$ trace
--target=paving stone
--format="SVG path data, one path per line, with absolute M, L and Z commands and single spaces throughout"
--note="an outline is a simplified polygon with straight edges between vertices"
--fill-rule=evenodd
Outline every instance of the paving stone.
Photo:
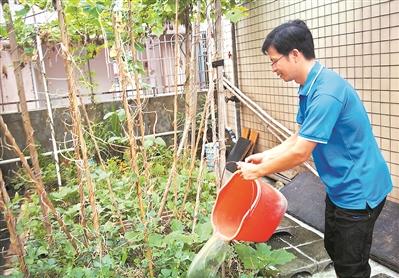
M 280 237 L 278 236 L 273 235 L 266 243 L 273 249 L 277 249 L 286 248 L 290 247 L 286 242 L 282 241 Z
M 299 226 L 288 229 L 291 235 L 287 235 L 287 234 L 281 236 L 282 239 L 285 240 L 294 246 L 302 245 L 308 243 L 321 239 L 322 238 L 318 235 L 310 231 L 303 227 Z
M 290 278 L 294 276 L 294 275 L 303 274 L 311 275 L 315 273 L 317 270 L 317 264 L 313 261 L 296 250 L 292 248 L 288 248 L 287 251 L 295 255 L 295 259 L 294 259 L 290 262 L 286 264 L 281 266 L 277 266 L 280 272 L 279 273 L 278 277 L 283 278 Z
M 282 228 L 288 228 L 295 227 L 299 226 L 296 222 L 286 217 L 283 217 L 283 218 L 280 224 L 277 229 Z
M 331 264 L 331 260 L 324 247 L 324 243 L 323 239 L 322 239 L 300 246 L 296 247 L 317 262 L 317 270 L 320 271 L 324 271 L 326 267 L 330 264 Z

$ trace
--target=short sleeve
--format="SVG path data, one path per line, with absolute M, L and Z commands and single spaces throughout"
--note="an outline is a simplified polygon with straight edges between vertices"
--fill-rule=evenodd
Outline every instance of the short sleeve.
M 300 102 L 298 110 L 296 117 L 296 121 L 298 125 L 302 125 L 303 123 L 304 118 L 304 114 L 302 110 L 303 104 L 303 102 L 306 102 L 306 97 L 304 98 L 300 96 L 299 95 L 299 100 Z
M 330 138 L 331 135 L 337 120 L 341 112 L 342 107 L 342 103 L 332 95 L 319 94 L 313 99 L 307 108 L 301 126 L 299 133 L 299 135 L 305 139 L 316 142 L 326 144 Z M 299 112 L 297 116 L 297 122 L 298 118 Z

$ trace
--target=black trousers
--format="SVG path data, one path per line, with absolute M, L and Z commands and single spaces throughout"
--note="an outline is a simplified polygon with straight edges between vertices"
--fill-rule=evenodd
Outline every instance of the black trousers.
M 327 195 L 326 199 L 325 222 L 325 233 L 324 244 L 327 251 L 333 262 L 335 271 L 338 277 L 342 278 L 347 277 L 355 278 L 358 277 L 370 277 L 371 269 L 368 262 L 370 253 L 373 231 L 375 222 L 379 215 L 385 203 L 385 199 L 376 207 L 372 209 L 369 207 L 363 210 L 358 210 L 346 209 L 335 206 Z

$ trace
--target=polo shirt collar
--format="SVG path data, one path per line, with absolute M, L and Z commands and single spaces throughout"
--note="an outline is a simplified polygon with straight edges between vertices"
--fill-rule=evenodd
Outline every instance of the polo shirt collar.
M 307 95 L 308 91 L 310 87 L 317 75 L 319 71 L 322 66 L 317 60 L 311 69 L 304 84 L 302 85 L 300 85 L 298 92 L 299 95 L 303 96 Z

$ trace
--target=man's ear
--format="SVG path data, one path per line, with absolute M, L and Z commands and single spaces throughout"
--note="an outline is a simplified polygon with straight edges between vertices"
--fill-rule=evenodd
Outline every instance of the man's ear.
M 294 48 L 291 52 L 292 52 L 293 56 L 296 58 L 300 56 L 301 54 L 301 53 L 298 49 Z

